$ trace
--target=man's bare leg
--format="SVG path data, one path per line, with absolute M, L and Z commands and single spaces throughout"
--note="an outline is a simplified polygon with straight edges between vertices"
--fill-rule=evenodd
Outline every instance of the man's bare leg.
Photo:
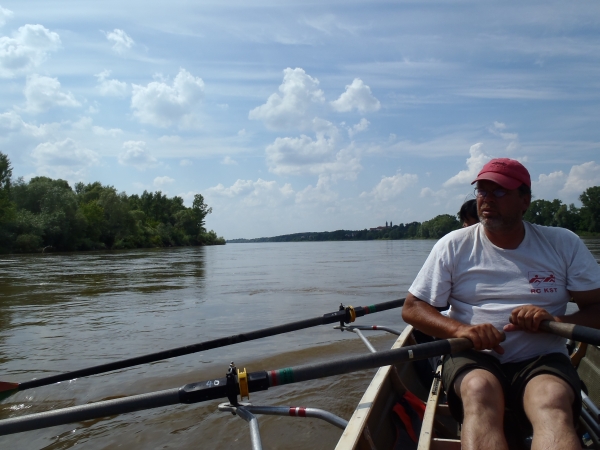
M 533 427 L 534 432 L 533 437 L 532 450 L 551 449 L 581 449 L 580 443 L 575 431 L 572 410 L 572 406 L 574 399 L 574 394 L 570 385 L 560 378 L 550 374 L 541 374 L 531 379 L 526 386 L 523 398 L 524 409 Z
M 508 446 L 504 435 L 503 424 L 505 404 L 503 391 L 500 381 L 491 373 L 482 369 L 475 369 L 460 374 L 455 381 L 455 391 L 463 402 L 464 417 L 461 436 L 461 445 L 463 450 L 508 450 Z

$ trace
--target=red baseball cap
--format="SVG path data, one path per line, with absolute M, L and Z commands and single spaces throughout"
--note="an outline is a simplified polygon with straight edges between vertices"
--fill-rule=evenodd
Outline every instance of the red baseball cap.
M 526 168 L 518 161 L 507 158 L 496 158 L 485 164 L 475 180 L 471 184 L 483 180 L 488 180 L 496 183 L 502 187 L 509 190 L 516 189 L 523 184 L 531 187 L 530 175 Z

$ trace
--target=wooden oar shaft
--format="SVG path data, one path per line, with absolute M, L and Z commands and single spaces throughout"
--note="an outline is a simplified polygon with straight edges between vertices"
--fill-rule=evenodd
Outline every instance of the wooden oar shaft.
M 227 378 L 221 378 L 193 383 L 178 388 L 94 403 L 8 419 L 0 421 L 0 435 L 5 435 L 125 413 L 171 405 L 179 403 L 188 404 L 223 398 L 227 397 Z M 320 364 L 314 364 L 275 370 L 248 373 L 248 386 L 250 392 L 256 392 L 280 385 L 300 382 L 410 361 L 428 358 L 472 348 L 472 342 L 466 339 L 448 339 L 396 349 L 341 359 Z M 239 395 L 238 385 L 235 390 Z
M 540 329 L 547 332 L 569 339 L 576 341 L 583 342 L 593 345 L 600 346 L 600 330 L 579 325 L 550 321 L 542 321 L 540 325 Z
M 99 365 L 20 383 L 17 389 L 22 390 L 38 387 L 82 377 L 104 373 L 134 366 L 208 350 L 289 332 L 327 324 L 335 323 L 346 319 L 346 310 L 340 310 L 317 317 L 248 332 L 167 350 L 136 357 Z M 404 304 L 404 298 L 367 306 L 353 308 L 357 317 L 361 317 L 367 314 L 378 312 L 400 307 Z

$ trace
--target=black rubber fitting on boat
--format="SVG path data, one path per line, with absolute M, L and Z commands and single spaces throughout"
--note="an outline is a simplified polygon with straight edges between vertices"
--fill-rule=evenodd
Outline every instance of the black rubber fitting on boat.
M 249 392 L 253 392 L 267 390 L 270 386 L 267 371 L 260 371 L 256 372 L 252 372 L 247 375 Z
M 229 367 L 226 376 L 226 385 L 227 397 L 231 406 L 238 406 L 237 396 L 239 392 L 239 388 L 237 380 L 237 369 L 232 361 Z

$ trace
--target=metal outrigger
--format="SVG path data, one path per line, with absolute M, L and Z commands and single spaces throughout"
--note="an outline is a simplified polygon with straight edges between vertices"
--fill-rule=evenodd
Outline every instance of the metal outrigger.
M 258 421 L 254 414 L 317 418 L 325 421 L 343 430 L 347 427 L 348 421 L 332 413 L 322 409 L 306 407 L 280 406 L 263 406 L 253 405 L 249 402 L 237 402 L 237 406 L 230 402 L 218 404 L 219 411 L 228 412 L 238 416 L 248 422 L 250 430 L 252 450 L 262 450 L 262 445 Z M 363 342 L 372 353 L 376 353 L 375 349 L 369 341 L 360 330 L 372 330 L 385 331 L 399 336 L 400 332 L 391 328 L 383 326 L 357 326 L 336 326 L 333 328 L 353 332 L 358 335 Z
M 261 406 L 253 405 L 248 402 L 239 402 L 238 406 L 234 406 L 228 403 L 223 403 L 218 406 L 219 411 L 230 412 L 237 415 L 249 423 L 252 446 L 252 450 L 262 450 L 258 421 L 254 414 L 260 414 L 284 416 L 307 417 L 319 418 L 343 430 L 346 428 L 348 421 L 334 414 L 324 410 L 316 408 L 293 407 L 279 406 Z

